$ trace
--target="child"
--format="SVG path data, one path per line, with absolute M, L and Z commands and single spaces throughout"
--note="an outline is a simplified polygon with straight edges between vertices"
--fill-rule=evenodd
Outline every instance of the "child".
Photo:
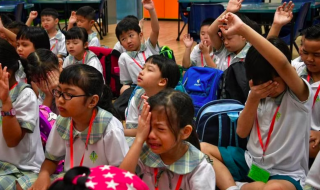
M 139 74 L 137 81 L 138 86 L 142 87 L 134 92 L 133 96 L 130 101 L 127 109 L 126 118 L 126 123 L 125 136 L 135 137 L 136 133 L 136 129 L 138 125 L 138 118 L 141 112 L 143 105 L 143 98 L 154 96 L 154 95 L 167 88 L 175 88 L 179 81 L 180 72 L 178 66 L 175 62 L 168 58 L 161 55 L 153 55 L 147 59 L 143 69 Z M 129 146 L 133 143 L 133 138 L 127 138 Z
M 101 47 L 99 39 L 97 37 L 97 33 L 92 30 L 93 25 L 94 27 L 95 19 L 95 11 L 92 7 L 88 6 L 83 6 L 76 11 L 78 12 L 72 11 L 71 15 L 69 19 L 68 30 L 70 30 L 73 26 L 75 22 L 79 28 L 80 27 L 85 28 L 89 36 L 88 37 L 89 46 L 96 46 Z
M 121 169 L 125 169 L 132 173 L 137 172 L 137 175 L 142 175 L 142 180 L 148 185 L 149 189 L 158 189 L 162 190 L 167 189 L 215 189 L 215 174 L 210 163 L 208 162 L 207 157 L 199 149 L 199 142 L 195 131 L 192 126 L 194 110 L 193 104 L 191 99 L 187 94 L 170 89 L 166 89 L 151 97 L 144 104 L 142 112 L 139 121 L 136 137 L 132 146 L 120 166 Z
M 210 36 L 208 34 L 208 29 L 210 26 L 214 21 L 214 19 L 210 18 L 208 18 L 203 21 L 201 25 L 200 32 L 200 38 L 201 42 L 195 46 L 191 53 L 191 48 L 193 44 L 193 39 L 189 37 L 191 36 L 189 34 L 185 34 L 183 40 L 186 47 L 183 59 L 182 64 L 184 68 L 188 68 L 191 66 L 197 66 L 202 67 L 207 66 L 211 67 L 216 68 L 217 65 L 215 64 L 214 57 L 213 48 L 211 44 Z
M 109 166 L 105 165 L 106 166 L 100 166 L 90 169 L 86 167 L 75 167 L 71 169 L 66 173 L 64 177 L 57 180 L 50 186 L 49 190 L 86 190 L 90 189 L 99 190 L 109 189 L 126 190 L 149 190 L 146 184 L 137 176 L 126 171 L 113 166 Z M 110 177 L 103 177 L 108 176 Z
M 67 31 L 66 36 L 66 42 L 67 50 L 69 54 L 66 58 L 63 63 L 63 68 L 67 67 L 68 65 L 77 64 L 86 64 L 91 66 L 95 68 L 102 73 L 103 72 L 101 63 L 95 54 L 89 50 L 88 49 L 88 36 L 87 31 L 83 28 L 78 27 L 74 27 Z
M 320 189 L 320 154 L 318 154 L 308 174 L 306 181 L 306 187 L 305 185 L 304 190 L 315 190 Z
M 33 185 L 31 189 L 39 189 L 48 188 L 50 184 L 50 177 L 56 169 L 58 161 L 65 159 L 64 169 L 66 171 L 75 166 L 82 166 L 92 167 L 106 164 L 108 165 L 119 166 L 128 150 L 128 147 L 124 137 L 122 124 L 110 113 L 103 109 L 110 109 L 111 99 L 109 96 L 110 91 L 103 83 L 103 77 L 101 73 L 93 67 L 83 64 L 75 64 L 64 69 L 61 73 L 59 80 L 59 84 L 57 88 L 53 90 L 57 107 L 61 113 L 52 129 L 46 145 L 46 159 L 42 165 L 37 181 Z
M 1 113 L 0 120 L 0 148 L 1 152 L 0 157 L 0 189 L 17 189 L 16 184 L 23 187 L 24 182 L 21 178 L 25 175 L 35 173 L 39 173 L 41 164 L 45 158 L 41 141 L 39 125 L 39 107 L 37 102 L 37 98 L 30 86 L 24 83 L 18 83 L 15 78 L 15 73 L 19 67 L 19 56 L 16 52 L 13 46 L 3 39 L 0 39 L 0 109 Z
M 211 25 L 208 30 L 212 44 L 213 48 L 216 50 L 214 55 L 218 57 L 218 58 L 216 62 L 217 68 L 223 71 L 227 69 L 231 64 L 241 61 L 244 61 L 248 50 L 250 47 L 250 45 L 244 37 L 238 34 L 226 36 L 222 33 L 222 40 L 218 34 L 219 29 L 217 25 L 220 25 L 219 19 L 216 19 Z M 234 13 L 240 10 L 241 6 L 241 4 L 243 0 L 229 0 L 229 2 L 226 9 L 220 16 L 221 17 L 225 15 L 225 14 L 229 12 Z
M 235 147 L 218 147 L 204 143 L 201 146 L 202 150 L 214 159 L 214 168 L 217 173 L 217 184 L 220 189 L 272 189 L 301 190 L 308 170 L 308 156 L 310 117 L 312 102 L 312 93 L 307 81 L 299 77 L 294 69 L 290 64 L 290 52 L 286 44 L 279 39 L 274 38 L 267 40 L 241 21 L 236 15 L 229 13 L 220 19 L 221 24 L 220 28 L 225 35 L 232 35 L 237 34 L 243 36 L 253 45 L 248 52 L 245 63 L 247 77 L 250 81 L 251 91 L 249 95 L 244 109 L 241 113 L 238 121 L 237 134 L 242 138 L 250 137 L 247 146 L 248 151 Z M 251 182 L 253 183 L 239 184 L 239 188 L 235 186 L 228 169 L 229 169 L 235 181 L 242 181 Z
M 121 93 L 130 87 L 131 84 L 136 86 L 137 82 L 137 78 L 139 73 L 142 69 L 145 62 L 148 57 L 154 54 L 159 54 L 158 40 L 159 30 L 159 25 L 158 20 L 154 6 L 153 0 L 143 0 L 142 2 L 144 7 L 148 10 L 150 14 L 151 24 L 151 32 L 150 37 L 145 43 L 141 44 L 141 40 L 143 39 L 143 34 L 141 33 L 141 29 L 137 23 L 129 20 L 125 19 L 119 22 L 116 28 L 116 35 L 121 44 L 126 50 L 128 52 L 121 54 L 119 59 L 120 77 L 120 81 L 123 85 L 120 92 Z

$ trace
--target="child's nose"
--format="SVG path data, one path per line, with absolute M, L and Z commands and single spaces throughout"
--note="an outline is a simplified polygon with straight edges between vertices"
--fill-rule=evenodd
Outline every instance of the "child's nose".
M 148 136 L 148 139 L 155 139 L 156 137 L 155 132 L 154 134 L 154 129 L 153 131 L 151 127 L 150 132 Z

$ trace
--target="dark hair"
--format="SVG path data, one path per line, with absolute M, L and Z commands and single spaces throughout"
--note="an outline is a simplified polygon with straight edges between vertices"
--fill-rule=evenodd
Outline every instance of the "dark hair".
M 161 91 L 157 94 L 148 98 L 148 102 L 150 106 L 150 111 L 160 107 L 164 107 L 164 110 L 170 125 L 169 127 L 176 138 L 177 139 L 178 134 L 181 128 L 182 129 L 187 125 L 193 126 L 194 109 L 193 103 L 191 98 L 186 94 L 169 88 Z M 194 126 L 192 132 L 186 140 L 196 147 L 200 150 L 200 145 L 199 140 L 195 131 Z
M 5 14 L 0 14 L 0 18 L 4 27 L 6 27 L 11 23 L 13 22 L 11 18 Z
M 57 56 L 49 50 L 40 48 L 41 49 L 38 49 L 34 52 L 30 53 L 28 57 L 27 56 L 28 65 L 27 63 L 27 68 L 24 68 L 25 70 L 31 78 L 29 79 L 35 82 L 38 82 L 33 79 L 39 79 L 41 78 L 45 80 L 47 79 L 47 72 L 55 70 L 59 71 L 59 62 Z
M 13 32 L 13 33 L 18 34 L 21 29 L 22 31 L 22 29 L 27 27 L 23 22 L 17 21 L 13 21 L 15 22 L 10 23 L 6 28 Z
M 52 19 L 56 19 L 59 18 L 59 14 L 57 10 L 50 8 L 45 8 L 47 9 L 43 9 L 41 12 L 41 17 L 44 16 L 51 16 L 54 18 Z
M 138 24 L 139 24 L 139 20 L 136 16 L 132 15 L 128 15 L 122 19 L 128 19 L 132 21 L 137 23 Z
M 253 29 L 258 33 L 261 35 L 262 33 L 261 26 L 259 25 L 254 21 L 250 19 L 244 14 L 238 13 L 239 12 L 235 13 L 242 21 L 243 22 L 247 25 L 251 27 Z
M 2 68 L 7 67 L 7 70 L 9 70 L 13 72 L 14 74 L 19 68 L 19 63 L 20 57 L 17 53 L 15 49 L 9 42 L 5 40 L 0 38 L 0 62 L 2 66 Z
M 75 26 L 76 27 L 73 27 L 69 30 L 66 32 L 65 37 L 66 40 L 76 39 L 80 39 L 83 43 L 84 45 L 87 41 L 88 43 L 88 34 L 86 30 L 86 29 Z
M 246 75 L 248 80 L 252 80 L 255 86 L 256 85 L 261 84 L 271 80 L 273 80 L 274 77 L 278 77 L 279 75 L 277 72 L 267 60 L 252 46 L 251 46 L 247 53 L 245 61 Z M 290 51 L 288 47 L 284 41 L 279 38 L 271 38 L 267 40 L 280 50 L 287 58 L 290 64 Z
M 204 20 L 203 20 L 200 27 L 201 28 L 204 26 L 209 26 L 216 20 L 213 18 L 208 18 Z
M 117 113 L 114 108 L 112 102 L 112 92 L 110 87 L 104 84 L 103 76 L 97 69 L 91 66 L 84 64 L 74 64 L 64 68 L 60 75 L 59 79 L 59 83 L 64 84 L 73 85 L 78 87 L 82 89 L 87 96 L 99 95 L 99 101 L 97 105 L 98 106 L 110 112 L 116 117 L 118 117 Z
M 168 58 L 161 55 L 151 55 L 146 61 L 146 63 L 150 63 L 158 66 L 159 69 L 161 73 L 161 77 L 167 79 L 167 88 L 175 88 L 177 85 L 179 81 L 180 77 L 180 73 L 179 66 L 172 60 Z
M 131 19 L 124 19 L 120 21 L 117 25 L 115 31 L 116 35 L 118 40 L 120 41 L 120 35 L 124 32 L 129 32 L 127 31 L 132 30 L 138 33 L 139 34 L 141 33 L 141 29 L 138 23 L 137 23 Z
M 317 25 L 314 25 L 305 29 L 304 31 L 303 29 L 302 35 L 306 36 L 305 37 L 305 39 L 310 40 L 320 40 L 320 26 L 319 24 L 315 24 Z
M 81 7 L 77 10 L 76 15 L 82 16 L 86 19 L 90 21 L 93 20 L 95 20 L 95 11 L 92 7 L 88 6 L 85 6 Z
M 17 35 L 16 39 L 18 40 L 21 39 L 30 40 L 33 44 L 34 48 L 37 49 L 42 48 L 50 50 L 50 44 L 49 37 L 47 33 L 43 28 L 37 27 L 24 27 L 26 28 L 22 28 Z

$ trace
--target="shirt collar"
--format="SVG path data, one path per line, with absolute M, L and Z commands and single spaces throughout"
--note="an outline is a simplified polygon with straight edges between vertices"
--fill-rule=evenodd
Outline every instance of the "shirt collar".
M 307 67 L 304 67 L 302 71 L 301 72 L 300 77 L 306 80 L 307 80 L 308 74 Z M 314 81 L 310 75 L 310 80 L 306 82 L 309 82 L 309 84 L 313 84 L 314 82 Z
M 179 160 L 174 163 L 170 165 L 168 165 L 164 164 L 161 158 L 158 154 L 153 153 L 150 148 L 146 145 L 143 148 L 142 152 L 140 156 L 140 160 L 147 166 L 153 168 L 157 168 L 171 171 L 172 172 L 177 174 L 184 175 L 189 173 L 193 171 L 199 164 L 202 160 L 206 158 L 205 154 L 204 154 L 194 146 L 187 142 L 184 142 L 189 146 L 188 150 Z
M 140 47 L 140 50 L 138 51 L 126 51 L 128 55 L 132 58 L 134 58 L 141 52 L 147 51 L 146 50 L 147 48 L 145 44 L 143 42 Z
M 92 33 L 88 35 L 88 42 L 89 42 L 95 37 L 97 37 L 97 32 L 92 32 Z
M 277 97 L 273 98 L 275 103 L 276 103 L 279 107 L 281 103 L 284 95 L 287 90 L 287 89 L 284 91 L 279 95 Z
M 89 144 L 93 144 L 100 140 L 102 138 L 103 134 L 107 128 L 112 118 L 112 114 L 98 107 L 98 112 L 93 122 L 93 125 L 91 131 L 89 142 Z M 58 134 L 65 140 L 70 140 L 70 123 L 71 119 L 70 117 L 66 118 L 59 115 L 56 121 L 56 125 Z M 87 135 L 89 127 L 88 127 L 83 131 L 82 131 L 80 135 L 81 140 L 85 143 L 87 138 Z M 75 136 L 76 134 L 75 130 L 73 130 L 73 134 L 74 138 L 77 138 L 78 136 Z
M 52 38 L 50 39 L 55 39 L 60 41 L 61 39 L 62 41 L 62 35 L 63 35 L 61 31 L 59 30 L 58 29 L 56 35 Z
M 88 50 L 86 50 L 87 53 L 85 57 L 85 63 L 93 57 L 97 57 L 95 56 L 97 55 L 92 52 Z M 77 60 L 73 57 L 75 56 L 69 55 L 70 63 L 81 63 L 81 64 L 83 63 L 83 59 L 79 60 Z

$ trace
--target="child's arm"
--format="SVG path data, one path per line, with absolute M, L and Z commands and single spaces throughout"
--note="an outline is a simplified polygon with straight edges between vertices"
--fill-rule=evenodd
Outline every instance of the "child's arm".
M 0 20 L 0 32 L 3 32 L 8 39 L 12 41 L 16 41 L 16 34 L 12 32 L 3 26 L 1 19 Z
M 57 161 L 54 161 L 47 159 L 46 158 L 41 167 L 40 172 L 37 179 L 34 183 L 28 190 L 44 190 L 48 189 L 51 183 L 50 177 L 55 171 L 57 167 L 58 163 Z
M 285 1 L 283 4 L 284 5 L 279 6 L 276 11 L 274 16 L 274 20 L 270 30 L 268 34 L 267 38 L 273 37 L 277 37 L 279 34 L 282 27 L 287 24 L 291 21 L 293 17 L 292 10 L 294 7 L 294 5 L 291 0 L 287 5 Z
M 238 34 L 246 38 L 249 43 L 253 45 L 262 56 L 272 65 L 279 75 L 290 89 L 297 97 L 300 101 L 304 101 L 308 99 L 309 93 L 308 87 L 304 82 L 298 75 L 295 70 L 291 65 L 284 54 L 277 48 L 273 45 L 266 39 L 256 32 L 250 27 L 245 24 L 235 15 L 231 13 L 226 14 L 220 21 L 228 25 L 220 25 L 220 28 L 225 35 L 231 35 Z
M 68 26 L 67 30 L 69 30 L 73 27 L 74 23 L 78 22 L 77 21 L 76 12 L 74 11 L 72 11 L 69 19 Z
M 205 40 L 203 43 L 202 41 L 199 45 L 199 48 L 201 51 L 203 55 L 204 59 L 209 67 L 216 68 L 217 66 L 214 62 L 210 56 L 210 51 L 209 53 L 210 46 L 207 45 Z
M 143 145 L 149 134 L 150 130 L 150 124 L 151 112 L 149 112 L 150 108 L 150 107 L 147 102 L 145 102 L 143 108 L 141 115 L 139 118 L 139 122 L 136 137 L 132 145 L 124 159 L 119 167 L 120 168 L 128 171 L 132 173 L 135 173 L 138 162 Z
M 28 26 L 31 26 L 32 23 L 35 18 L 37 18 L 38 14 L 38 12 L 36 11 L 31 11 L 29 15 L 29 17 L 25 24 Z
M 183 38 L 183 42 L 184 42 L 186 48 L 185 51 L 182 62 L 182 66 L 185 68 L 189 68 L 191 65 L 190 55 L 192 50 L 191 50 L 193 43 L 194 42 L 192 37 L 190 37 L 190 34 L 185 34 Z
M 145 9 L 147 9 L 149 11 L 151 23 L 151 28 L 150 41 L 153 47 L 157 47 L 156 46 L 158 42 L 159 30 L 159 24 L 157 15 L 155 9 L 154 4 L 152 0 L 143 0 L 142 2 Z
M 229 0 L 226 10 L 211 24 L 208 30 L 208 32 L 210 36 L 211 41 L 214 48 L 214 49 L 219 50 L 220 50 L 222 43 L 222 41 L 219 35 L 218 36 L 219 27 L 218 27 L 221 23 L 218 18 L 220 18 L 226 14 L 226 13 L 230 12 L 234 13 L 239 11 L 241 7 L 241 4 L 243 0 Z

